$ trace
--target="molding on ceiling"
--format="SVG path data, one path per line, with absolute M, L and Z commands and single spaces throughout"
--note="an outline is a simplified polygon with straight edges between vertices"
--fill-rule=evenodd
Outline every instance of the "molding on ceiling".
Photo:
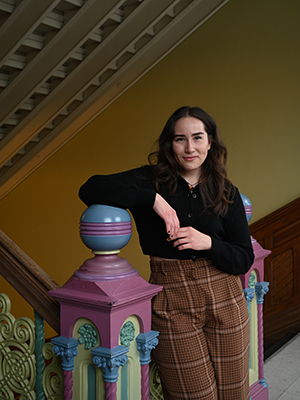
M 164 58 L 224 5 L 230 0 L 109 0 L 68 0 L 44 1 L 28 0 L 18 1 L 17 7 L 14 0 L 0 0 L 0 90 L 0 199 L 4 197 L 118 98 Z

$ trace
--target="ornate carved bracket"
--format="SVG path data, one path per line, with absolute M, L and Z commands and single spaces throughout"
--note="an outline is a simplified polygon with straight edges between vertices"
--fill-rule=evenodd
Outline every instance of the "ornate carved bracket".
M 255 290 L 257 298 L 257 304 L 262 304 L 264 300 L 264 296 L 269 290 L 269 282 L 257 282 L 255 285 Z
M 141 365 L 145 365 L 150 363 L 150 356 L 152 349 L 153 349 L 157 346 L 158 342 L 158 337 L 159 333 L 160 332 L 151 330 L 151 331 L 145 333 L 141 333 L 136 337 L 137 345 L 137 350 L 139 351 L 140 355 L 140 361 Z
M 117 382 L 119 374 L 118 373 L 119 367 L 124 365 L 128 358 L 129 357 L 125 354 L 129 351 L 129 347 L 119 345 L 111 349 L 109 348 L 105 348 L 100 346 L 91 350 L 91 353 L 94 354 L 93 361 L 97 367 L 102 369 L 104 381 L 110 383 Z
M 74 359 L 77 354 L 77 347 L 79 343 L 75 338 L 68 338 L 61 336 L 56 338 L 50 339 L 53 344 L 53 350 L 56 354 L 56 355 L 61 357 L 62 361 L 62 367 L 64 371 L 72 371 L 74 368 Z

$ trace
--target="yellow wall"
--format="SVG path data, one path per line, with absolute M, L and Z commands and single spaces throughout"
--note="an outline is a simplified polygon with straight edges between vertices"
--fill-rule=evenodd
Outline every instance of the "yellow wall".
M 78 232 L 78 221 L 85 207 L 77 197 L 78 188 L 91 174 L 116 172 L 146 163 L 148 153 L 170 114 L 181 105 L 199 105 L 213 115 L 217 121 L 229 151 L 229 175 L 242 192 L 252 200 L 254 211 L 253 222 L 300 196 L 299 180 L 300 160 L 299 154 L 300 140 L 298 125 L 300 82 L 299 78 L 300 62 L 299 44 L 300 30 L 299 20 L 300 4 L 297 0 L 229 0 L 231 1 L 135 85 L 25 181 L 0 202 L 0 228 L 61 285 L 65 282 L 90 254 L 80 240 Z M 142 276 L 147 279 L 149 274 L 148 261 L 138 248 L 137 238 L 135 233 L 133 239 L 121 253 L 137 268 Z M 12 297 L 14 315 L 33 315 L 2 279 L 0 288 Z

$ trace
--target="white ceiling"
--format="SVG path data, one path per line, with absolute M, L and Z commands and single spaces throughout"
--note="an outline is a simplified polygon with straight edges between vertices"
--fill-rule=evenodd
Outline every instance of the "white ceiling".
M 154 66 L 229 0 L 42 0 L 0 0 L 0 200 L 108 106 Z

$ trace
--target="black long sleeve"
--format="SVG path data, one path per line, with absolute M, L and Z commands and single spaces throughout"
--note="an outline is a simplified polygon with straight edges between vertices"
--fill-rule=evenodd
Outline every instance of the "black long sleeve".
M 192 196 L 186 181 L 179 176 L 177 191 L 173 196 L 165 197 L 166 201 L 176 210 L 181 227 L 192 226 L 199 231 L 208 235 L 212 238 L 212 247 L 209 251 L 181 250 L 173 247 L 172 243 L 166 240 L 167 236 L 164 222 L 153 210 L 156 193 L 151 177 L 151 166 L 145 166 L 140 168 L 111 175 L 94 175 L 80 188 L 79 195 L 82 201 L 88 206 L 92 204 L 104 204 L 129 209 L 135 220 L 143 253 L 149 255 L 157 256 L 169 259 L 194 259 L 208 257 L 212 259 L 217 268 L 231 274 L 244 274 L 250 269 L 254 258 L 250 235 L 243 205 L 238 191 L 235 187 L 235 194 L 225 216 L 217 218 L 206 210 L 198 187 L 195 188 Z
M 95 175 L 88 179 L 88 181 L 79 189 L 79 197 L 86 205 L 97 204 L 105 204 L 117 207 L 126 208 L 130 209 L 136 206 L 148 208 L 153 207 L 156 193 L 153 187 L 151 187 L 150 168 L 145 167 L 110 175 Z

